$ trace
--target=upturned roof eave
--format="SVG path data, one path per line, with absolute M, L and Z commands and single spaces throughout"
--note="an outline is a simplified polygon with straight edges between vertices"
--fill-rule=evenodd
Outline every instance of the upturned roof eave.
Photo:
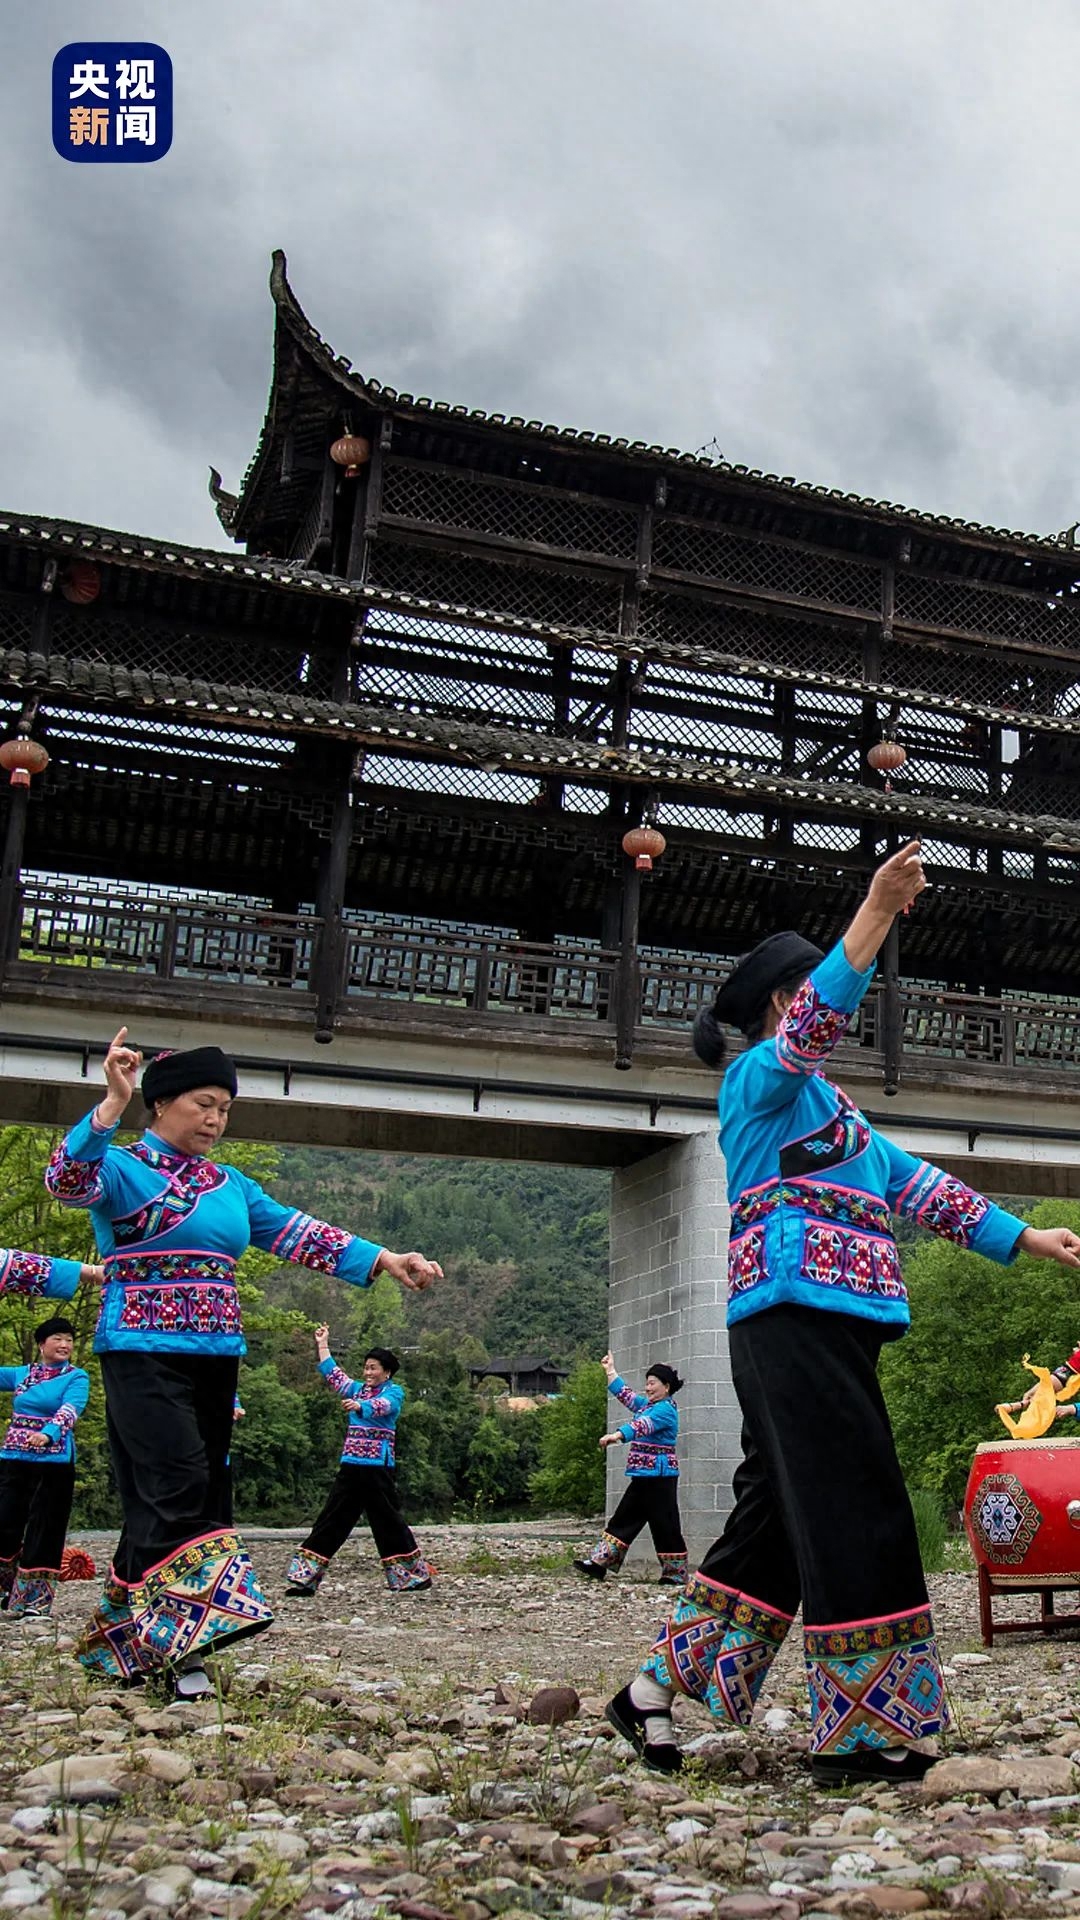
M 1060 560 L 1066 567 L 1076 568 L 1075 531 L 1052 536 L 994 527 L 956 517 L 914 510 L 904 505 L 801 481 L 675 448 L 624 439 L 414 396 L 362 375 L 345 355 L 336 354 L 308 320 L 288 281 L 286 256 L 280 249 L 274 251 L 269 284 L 275 308 L 274 363 L 270 394 L 260 438 L 237 497 L 226 495 L 228 520 L 218 513 L 231 538 L 244 541 L 253 530 L 267 464 L 280 451 L 279 438 L 285 427 L 284 374 L 293 354 L 298 354 L 345 399 L 412 420 L 444 419 L 481 433 L 514 434 L 524 447 L 556 446 L 569 455 L 596 455 L 658 474 L 692 475 L 700 484 L 780 506 L 800 503 L 841 518 L 872 520 L 876 524 L 946 540 L 964 547 L 1006 551 L 1020 559 Z

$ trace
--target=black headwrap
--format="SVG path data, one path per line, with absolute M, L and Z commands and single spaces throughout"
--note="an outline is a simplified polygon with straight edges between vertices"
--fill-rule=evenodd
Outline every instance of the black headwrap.
M 236 1068 L 231 1058 L 215 1045 L 175 1052 L 165 1052 L 156 1056 L 144 1070 L 141 1083 L 144 1102 L 151 1111 L 156 1101 L 168 1100 L 197 1088 L 210 1086 L 224 1090 L 235 1098 L 238 1090 Z
M 392 1351 L 383 1347 L 374 1347 L 365 1354 L 365 1359 L 375 1359 L 389 1376 L 393 1376 L 398 1370 L 400 1366 L 400 1360 Z
M 719 1066 L 726 1049 L 723 1025 L 733 1025 L 746 1035 L 762 1020 L 773 991 L 800 983 L 824 957 L 822 951 L 795 931 L 787 930 L 770 935 L 741 959 L 726 979 L 711 1006 L 700 1009 L 694 1021 L 693 1038 L 694 1051 L 709 1066 Z
M 649 1366 L 646 1371 L 646 1378 L 653 1377 L 661 1381 L 669 1390 L 672 1396 L 676 1395 L 681 1389 L 684 1383 L 675 1369 L 666 1363 L 657 1363 Z
M 70 1321 L 60 1316 L 54 1316 L 38 1325 L 34 1330 L 33 1338 L 39 1346 L 50 1336 L 62 1334 L 74 1337 L 75 1329 Z

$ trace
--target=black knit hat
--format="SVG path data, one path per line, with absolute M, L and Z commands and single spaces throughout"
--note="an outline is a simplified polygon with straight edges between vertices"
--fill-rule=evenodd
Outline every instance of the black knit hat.
M 373 1347 L 365 1354 L 365 1359 L 374 1359 L 384 1370 L 389 1376 L 393 1376 L 398 1370 L 400 1366 L 400 1359 L 390 1350 L 383 1347 Z
M 175 1052 L 164 1052 L 156 1056 L 144 1070 L 141 1085 L 142 1095 L 147 1108 L 152 1110 L 158 1100 L 168 1100 L 197 1088 L 212 1086 L 226 1091 L 235 1099 L 238 1089 L 236 1069 L 233 1060 L 215 1045 Z
M 54 1316 L 38 1325 L 34 1330 L 33 1336 L 36 1343 L 40 1345 L 48 1338 L 55 1335 L 67 1335 L 74 1338 L 75 1329 L 72 1323 L 64 1317 Z
M 646 1379 L 652 1377 L 657 1379 L 668 1388 L 672 1397 L 680 1391 L 684 1383 L 675 1369 L 666 1363 L 656 1363 L 649 1366 L 646 1370 Z
M 762 1019 L 773 991 L 799 983 L 824 959 L 823 951 L 791 929 L 768 936 L 738 962 L 721 987 L 712 1005 L 700 1009 L 694 1021 L 693 1042 L 696 1053 L 709 1066 L 719 1066 L 725 1052 L 724 1025 L 729 1024 L 746 1033 Z

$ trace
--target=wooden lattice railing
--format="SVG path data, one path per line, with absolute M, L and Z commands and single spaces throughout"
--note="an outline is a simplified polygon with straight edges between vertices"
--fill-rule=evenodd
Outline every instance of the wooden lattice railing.
M 326 935 L 325 922 L 314 914 L 286 915 L 239 903 L 132 895 L 95 887 L 32 883 L 23 888 L 18 945 L 5 967 L 6 985 L 72 982 L 91 973 L 105 981 L 165 985 L 179 998 L 255 996 L 272 1021 L 275 1009 L 314 997 Z M 339 955 L 338 1012 L 366 999 L 457 1011 L 503 1023 L 574 1022 L 613 1029 L 618 955 L 587 943 L 561 940 L 545 946 L 496 934 L 394 926 L 349 916 L 335 943 Z M 902 989 L 904 1054 L 978 1064 L 1080 1070 L 1080 1008 L 1054 1002 L 962 996 L 906 984 Z M 640 1027 L 686 1031 L 695 1009 L 713 993 L 725 963 L 641 950 Z M 883 997 L 876 988 L 867 995 L 847 1046 L 878 1054 L 882 1047 Z

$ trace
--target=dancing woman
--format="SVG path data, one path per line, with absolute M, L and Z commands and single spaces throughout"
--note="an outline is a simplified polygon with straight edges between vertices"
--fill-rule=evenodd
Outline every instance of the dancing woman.
M 74 1493 L 75 1475 L 74 1426 L 87 1403 L 90 1382 L 86 1372 L 71 1363 L 75 1327 L 64 1317 L 51 1317 L 33 1330 L 39 1358 L 29 1365 L 0 1368 L 0 1391 L 13 1393 L 12 1417 L 0 1449 L 0 1604 L 11 1617 L 47 1617 L 52 1611 Z
M 610 1350 L 602 1360 L 611 1394 L 629 1411 L 631 1418 L 599 1440 L 602 1449 L 626 1442 L 628 1487 L 589 1555 L 574 1564 L 586 1576 L 597 1580 L 619 1570 L 631 1545 L 647 1524 L 660 1565 L 660 1585 L 683 1586 L 688 1575 L 687 1551 L 679 1516 L 677 1442 L 680 1422 L 675 1397 L 684 1383 L 674 1368 L 662 1362 L 652 1364 L 645 1377 L 645 1394 L 635 1394 L 618 1373 Z
M 893 921 L 925 886 L 917 841 L 882 865 L 844 938 L 827 957 L 793 931 L 773 934 L 742 960 L 695 1023 L 694 1048 L 714 1068 L 724 1057 L 723 1023 L 739 1028 L 748 1044 L 723 1076 L 719 1132 L 731 1205 L 728 1310 L 732 1377 L 743 1416 L 743 1458 L 734 1476 L 735 1505 L 721 1536 L 707 1552 L 634 1680 L 608 1705 L 608 1717 L 652 1768 L 675 1773 L 682 1763 L 672 1734 L 671 1705 L 677 1691 L 699 1698 L 722 1724 L 747 1725 L 763 1680 L 800 1604 L 811 1716 L 810 1765 L 818 1783 L 918 1779 L 931 1762 L 915 1744 L 945 1725 L 944 1687 L 913 1518 L 875 1368 L 883 1342 L 903 1334 L 910 1316 L 890 1217 L 894 1212 L 1003 1264 L 1019 1252 L 1080 1267 L 1080 1239 L 1066 1229 L 1038 1231 L 877 1132 L 823 1070 L 871 982 L 875 957 Z
M 397 1254 L 279 1203 L 242 1172 L 208 1158 L 224 1132 L 238 1088 L 234 1063 L 214 1045 L 156 1057 L 142 1074 L 142 1094 L 151 1122 L 139 1141 L 121 1148 L 114 1141 L 143 1060 L 121 1029 L 107 1051 L 105 1097 L 57 1148 L 46 1177 L 47 1188 L 61 1203 L 90 1209 L 106 1275 L 94 1349 L 101 1357 L 110 1448 L 123 1512 L 123 1527 L 101 1603 L 88 1628 L 79 1655 L 85 1665 L 123 1681 L 138 1680 L 149 1668 L 168 1667 L 181 1698 L 211 1690 L 202 1655 L 269 1626 L 272 1615 L 240 1538 L 230 1525 L 227 1468 L 240 1358 L 245 1349 L 235 1271 L 249 1244 L 360 1286 L 386 1270 L 407 1288 L 424 1289 L 442 1270 L 417 1253 Z
M 393 1377 L 401 1364 L 391 1350 L 374 1346 L 364 1359 L 362 1380 L 351 1379 L 329 1352 L 329 1327 L 322 1325 L 315 1332 L 319 1370 L 330 1389 L 342 1398 L 349 1420 L 338 1472 L 323 1507 L 306 1539 L 291 1559 L 287 1574 L 289 1597 L 310 1597 L 318 1590 L 333 1556 L 343 1546 L 362 1516 L 366 1516 L 391 1592 L 423 1591 L 432 1587 L 431 1571 L 401 1512 L 396 1483 L 396 1426 L 406 1393 Z

